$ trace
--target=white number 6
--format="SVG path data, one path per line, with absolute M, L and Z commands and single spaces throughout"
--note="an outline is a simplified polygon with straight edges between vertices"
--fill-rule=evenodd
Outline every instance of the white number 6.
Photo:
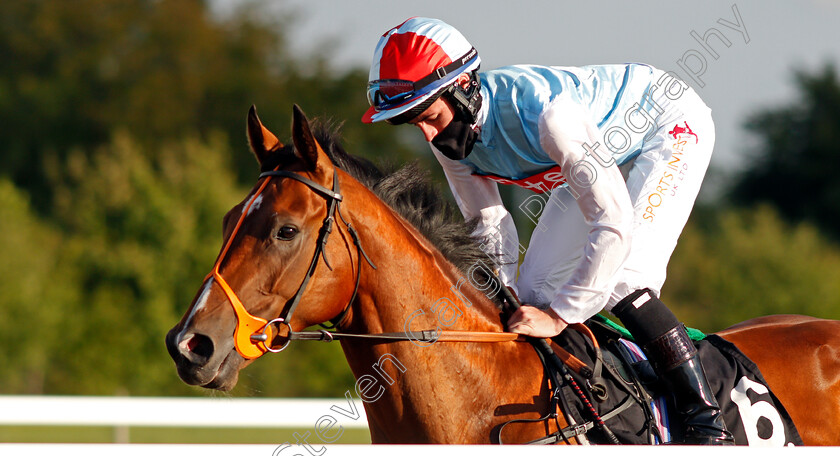
M 758 394 L 765 394 L 770 391 L 763 385 L 750 380 L 746 377 L 742 377 L 730 394 L 731 400 L 737 405 L 747 436 L 748 444 L 752 446 L 769 446 L 778 447 L 785 446 L 785 434 L 783 422 L 778 412 L 768 401 L 758 401 L 753 404 L 747 395 L 747 390 L 752 390 Z M 758 422 L 762 416 L 772 424 L 772 434 L 767 438 L 762 438 L 758 432 Z

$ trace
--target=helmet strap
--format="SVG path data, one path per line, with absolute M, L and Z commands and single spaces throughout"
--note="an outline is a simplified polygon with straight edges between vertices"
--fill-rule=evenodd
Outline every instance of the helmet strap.
M 475 124 L 482 102 L 480 91 L 481 82 L 477 70 L 473 70 L 470 74 L 470 78 L 466 89 L 460 84 L 456 82 L 447 88 L 444 93 L 448 98 L 455 109 L 455 115 L 470 125 Z

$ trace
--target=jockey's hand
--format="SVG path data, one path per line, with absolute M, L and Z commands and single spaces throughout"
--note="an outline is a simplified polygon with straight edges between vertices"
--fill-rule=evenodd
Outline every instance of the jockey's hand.
M 546 338 L 555 336 L 559 334 L 566 328 L 568 324 L 550 308 L 544 310 L 531 306 L 523 305 L 513 313 L 508 322 L 509 331 L 533 337 Z

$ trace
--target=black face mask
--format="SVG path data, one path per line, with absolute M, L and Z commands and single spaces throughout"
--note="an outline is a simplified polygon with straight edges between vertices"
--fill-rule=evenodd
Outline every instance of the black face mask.
M 436 148 L 446 157 L 453 160 L 462 160 L 470 154 L 479 135 L 476 131 L 471 128 L 470 124 L 456 116 L 447 126 L 432 139 L 431 143 Z

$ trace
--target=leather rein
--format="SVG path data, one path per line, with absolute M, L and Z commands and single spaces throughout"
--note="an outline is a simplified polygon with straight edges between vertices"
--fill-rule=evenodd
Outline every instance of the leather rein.
M 343 339 L 373 340 L 388 343 L 396 341 L 413 341 L 430 343 L 441 342 L 525 342 L 531 339 L 516 333 L 504 332 L 453 331 L 435 330 L 392 332 L 368 334 L 345 333 L 326 330 L 337 328 L 344 320 L 358 292 L 361 275 L 362 257 L 375 270 L 375 266 L 362 247 L 357 231 L 343 216 L 339 206 L 343 199 L 340 189 L 337 169 L 333 175 L 333 186 L 331 190 L 297 173 L 276 169 L 259 174 L 259 179 L 265 179 L 244 209 L 212 271 L 204 281 L 212 277 L 220 285 L 232 306 L 237 319 L 237 326 L 234 334 L 235 348 L 245 359 L 254 359 L 268 352 L 279 352 L 285 349 L 292 340 L 312 340 L 328 342 Z M 320 228 L 315 250 L 306 273 L 294 296 L 289 300 L 279 316 L 269 321 L 249 313 L 219 272 L 219 268 L 246 216 L 254 203 L 273 177 L 284 177 L 293 179 L 304 184 L 327 200 L 327 214 Z M 325 247 L 337 215 L 347 228 L 358 251 L 356 279 L 353 293 L 348 303 L 338 315 L 330 320 L 331 326 L 321 325 L 325 330 L 294 332 L 288 322 L 299 303 L 321 257 L 328 268 L 332 269 L 325 252 Z M 585 363 L 559 347 L 555 347 L 555 351 L 562 361 L 576 372 L 586 372 L 589 368 Z M 592 334 L 583 324 L 569 326 L 588 335 Z M 280 336 L 277 328 L 285 324 L 289 335 Z M 284 339 L 279 347 L 272 344 L 276 338 Z M 512 299 L 509 292 L 505 294 L 507 300 Z

